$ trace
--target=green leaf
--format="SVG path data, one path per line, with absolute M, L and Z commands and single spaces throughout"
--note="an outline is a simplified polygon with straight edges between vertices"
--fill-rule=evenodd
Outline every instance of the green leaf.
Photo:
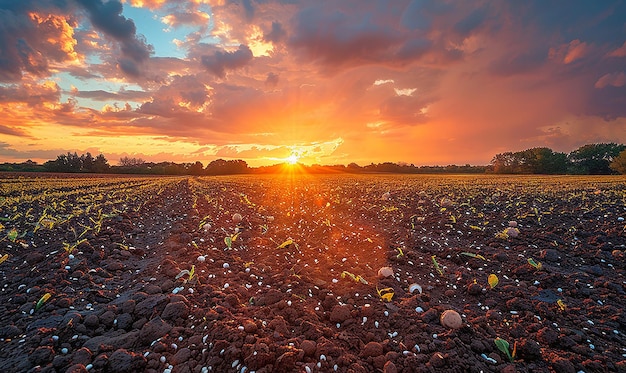
M 538 270 L 541 270 L 542 268 L 542 264 L 540 262 L 536 262 L 533 258 L 528 258 L 527 261 L 531 266 Z
M 494 341 L 495 344 L 498 349 L 506 355 L 508 359 L 512 362 L 513 358 L 510 353 L 509 349 L 510 345 L 509 345 L 508 341 L 498 337 Z
M 12 230 L 7 233 L 7 237 L 11 242 L 15 242 L 16 238 L 17 238 L 18 234 L 17 230 L 14 227 Z
M 435 255 L 431 256 L 431 257 L 434 267 L 441 277 L 442 275 L 443 277 L 443 272 L 436 259 L 436 257 Z
M 35 309 L 36 311 L 40 309 L 47 301 L 51 296 L 51 294 L 49 293 L 45 293 L 36 304 Z
M 468 252 L 462 252 L 459 254 L 474 258 L 483 259 L 481 260 L 485 260 L 487 259 L 483 256 L 479 254 L 476 254 Z

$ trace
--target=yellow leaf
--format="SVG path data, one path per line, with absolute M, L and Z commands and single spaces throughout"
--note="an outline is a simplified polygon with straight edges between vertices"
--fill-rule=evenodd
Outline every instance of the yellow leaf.
M 3 255 L 0 259 L 0 264 L 1 264 L 8 259 L 8 254 Z
M 565 311 L 566 310 L 566 306 L 564 302 L 560 299 L 559 298 L 556 302 L 561 311 Z
M 36 304 L 35 309 L 35 310 L 39 310 L 51 296 L 51 294 L 49 293 L 45 293 Z
M 489 284 L 491 289 L 495 288 L 499 282 L 498 276 L 494 274 L 490 274 L 488 277 L 488 282 Z
M 294 243 L 293 239 L 289 238 L 277 247 L 277 249 L 281 249 L 286 247 Z
M 393 288 L 390 287 L 381 289 L 376 288 L 378 295 L 383 301 L 390 302 L 392 299 L 394 295 L 394 293 Z

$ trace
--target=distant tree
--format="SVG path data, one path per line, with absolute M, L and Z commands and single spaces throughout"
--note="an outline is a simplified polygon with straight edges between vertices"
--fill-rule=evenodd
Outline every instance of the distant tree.
M 348 172 L 361 172 L 363 168 L 356 163 L 352 162 L 353 163 L 348 164 L 347 169 Z
M 491 170 L 495 173 L 528 174 L 559 174 L 566 173 L 568 166 L 568 161 L 566 153 L 557 153 L 548 148 L 542 147 L 538 148 L 533 148 L 517 152 L 507 152 L 496 155 L 491 162 Z
M 93 161 L 92 172 L 99 173 L 105 173 L 109 171 L 110 169 L 110 165 L 109 165 L 107 160 L 103 154 L 99 154 Z
M 80 156 L 81 164 L 80 172 L 93 172 L 95 158 L 94 160 L 93 156 L 89 153 L 91 152 L 87 152 L 86 154 Z
M 238 174 L 242 174 L 250 172 L 250 171 L 246 162 L 242 160 L 228 160 L 218 159 L 209 163 L 206 168 L 206 173 L 210 175 L 219 175 Z
M 94 158 L 89 152 L 83 155 L 79 156 L 76 152 L 72 153 L 68 152 L 69 153 L 57 156 L 57 159 L 53 161 L 48 161 L 43 164 L 46 171 L 57 172 L 71 172 L 75 173 L 80 172 L 106 172 L 109 167 L 108 163 L 105 157 L 101 154 Z
M 144 164 L 145 162 L 143 159 L 139 158 L 125 156 L 125 157 L 119 159 L 119 165 L 123 167 L 134 167 L 139 166 Z
M 202 163 L 198 161 L 197 161 L 189 167 L 189 170 L 188 170 L 191 175 L 202 175 L 204 172 L 204 167 Z
M 520 157 L 517 153 L 509 152 L 504 153 L 496 154 L 491 163 L 494 173 L 520 173 L 521 171 L 520 167 L 521 161 Z
M 543 147 L 541 148 L 534 148 L 523 151 L 520 155 L 520 158 L 523 165 L 522 169 L 525 173 L 540 174 L 553 174 L 566 173 L 568 165 L 567 156 L 565 153 L 556 153 L 548 148 Z
M 620 153 L 626 149 L 626 146 L 622 144 L 608 143 L 602 143 L 598 144 L 591 144 L 585 145 L 571 152 L 568 157 L 572 163 L 571 172 L 577 174 L 610 174 L 614 171 L 609 167 L 614 158 L 616 158 Z
M 623 151 L 619 153 L 617 157 L 616 156 L 610 164 L 610 168 L 616 172 L 620 174 L 626 174 L 626 150 L 623 150 Z

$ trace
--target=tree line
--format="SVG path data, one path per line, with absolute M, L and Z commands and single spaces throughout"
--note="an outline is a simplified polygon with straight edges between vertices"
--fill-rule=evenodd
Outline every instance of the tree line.
M 587 144 L 567 154 L 554 151 L 544 147 L 533 148 L 517 152 L 507 152 L 498 154 L 492 159 L 489 171 L 494 173 L 517 174 L 570 174 L 593 175 L 603 175 L 619 173 L 626 174 L 626 146 L 622 144 L 608 143 Z
M 554 151 L 545 147 L 533 148 L 521 151 L 496 154 L 489 165 L 481 166 L 464 165 L 432 166 L 416 166 L 412 164 L 387 162 L 363 166 L 353 163 L 347 165 L 333 165 L 329 166 L 315 165 L 310 166 L 298 165 L 304 171 L 310 173 L 397 173 L 401 174 L 464 173 L 527 174 L 586 174 L 591 175 L 626 174 L 626 145 L 612 143 L 587 144 L 567 154 Z M 102 153 L 94 157 L 88 152 L 82 155 L 68 152 L 41 165 L 30 160 L 22 163 L 8 163 L 0 164 L 0 171 L 27 172 L 96 173 L 169 175 L 199 175 L 265 174 L 281 172 L 284 165 L 263 166 L 251 169 L 244 160 L 228 160 L 218 159 L 210 162 L 206 167 L 199 161 L 192 163 L 158 162 L 147 162 L 140 158 L 126 157 L 121 158 L 118 165 L 112 167 Z

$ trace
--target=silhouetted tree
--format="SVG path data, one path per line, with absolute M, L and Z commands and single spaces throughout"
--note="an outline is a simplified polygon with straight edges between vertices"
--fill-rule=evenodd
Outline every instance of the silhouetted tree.
M 47 171 L 56 172 L 104 172 L 108 170 L 109 166 L 105 157 L 101 154 L 94 159 L 92 155 L 89 152 L 83 155 L 79 156 L 76 152 L 72 153 L 68 152 L 68 153 L 57 156 L 57 159 L 53 161 L 48 161 L 44 163 L 44 167 Z
M 197 161 L 189 167 L 189 170 L 188 170 L 191 175 L 202 175 L 204 172 L 204 167 L 202 163 L 198 161 Z
M 241 174 L 248 173 L 249 169 L 247 163 L 242 160 L 228 160 L 218 159 L 209 163 L 206 168 L 206 173 L 210 175 L 218 175 L 237 174 Z
M 119 165 L 123 167 L 132 167 L 139 166 L 145 163 L 144 159 L 138 158 L 125 156 L 125 157 L 119 159 Z

